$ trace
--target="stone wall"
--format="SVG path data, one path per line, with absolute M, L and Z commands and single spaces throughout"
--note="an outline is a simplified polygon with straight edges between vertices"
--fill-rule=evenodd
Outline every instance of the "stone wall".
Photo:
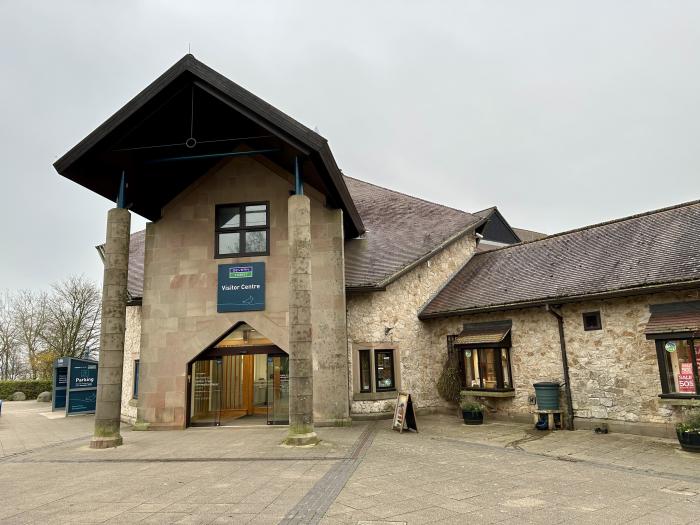
M 564 327 L 576 423 L 579 427 L 606 422 L 617 425 L 618 429 L 668 435 L 673 433 L 673 426 L 681 414 L 681 409 L 662 402 L 658 396 L 662 391 L 654 341 L 646 340 L 644 329 L 649 318 L 649 304 L 699 299 L 700 290 L 643 295 L 625 298 L 582 302 L 563 305 Z M 532 383 L 545 380 L 564 381 L 557 322 L 553 316 L 541 307 L 432 320 L 425 322 L 431 333 L 429 352 L 444 359 L 446 352 L 446 335 L 460 333 L 463 323 L 511 319 L 513 324 L 511 358 L 515 397 L 502 399 L 487 399 L 486 403 L 497 415 L 527 417 L 532 409 L 527 396 L 534 393 Z M 584 331 L 582 313 L 597 310 L 601 312 L 602 330 Z
M 179 195 L 165 207 L 160 221 L 148 225 L 146 235 L 144 294 L 142 311 L 141 372 L 138 419 L 154 428 L 183 428 L 186 424 L 188 363 L 239 322 L 246 322 L 283 350 L 288 350 L 288 252 L 287 201 L 293 186 L 292 176 L 270 163 L 249 158 L 232 159 L 221 163 Z M 315 417 L 321 421 L 347 420 L 347 360 L 342 262 L 342 213 L 326 208 L 324 196 L 305 185 L 305 193 L 311 200 L 312 256 L 312 321 L 315 380 Z M 214 259 L 214 226 L 215 204 L 268 201 L 270 209 L 270 256 Z M 216 304 L 217 270 L 219 264 L 256 261 L 266 262 L 266 309 L 258 312 L 218 313 Z
M 127 306 L 126 311 L 126 327 L 122 382 L 121 415 L 122 421 L 132 424 L 136 421 L 137 411 L 135 404 L 132 398 L 134 383 L 134 361 L 140 358 L 141 320 L 141 306 Z
M 357 368 L 357 349 L 391 348 L 395 350 L 396 367 L 398 372 L 397 383 L 402 390 L 408 390 L 419 407 L 430 407 L 442 404 L 435 388 L 442 369 L 445 354 L 444 350 L 437 350 L 431 345 L 432 335 L 430 327 L 420 321 L 416 313 L 474 253 L 476 242 L 473 232 L 469 232 L 429 259 L 388 285 L 385 291 L 350 295 L 347 299 L 348 317 L 348 346 L 350 350 L 350 376 L 351 414 L 385 413 L 392 411 L 395 403 L 393 399 L 378 399 L 387 395 L 370 396 L 375 399 L 358 399 L 365 396 L 358 396 L 357 371 L 353 375 L 352 370 Z

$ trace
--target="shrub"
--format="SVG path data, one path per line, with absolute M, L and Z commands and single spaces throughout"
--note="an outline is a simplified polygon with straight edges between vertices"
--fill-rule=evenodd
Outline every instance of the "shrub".
M 473 398 L 468 396 L 462 396 L 460 403 L 460 407 L 462 411 L 467 412 L 484 412 L 484 406 Z
M 681 423 L 678 423 L 676 427 L 678 431 L 683 432 L 696 432 L 700 433 L 700 410 L 691 412 L 686 415 Z
M 461 377 L 459 369 L 448 360 L 443 370 L 437 384 L 437 389 L 440 396 L 447 401 L 456 402 L 460 400 L 461 382 Z
M 52 391 L 52 382 L 47 380 L 16 380 L 12 381 L 0 381 L 0 399 L 8 400 L 14 392 L 23 392 L 28 399 L 36 399 L 39 394 L 44 391 Z

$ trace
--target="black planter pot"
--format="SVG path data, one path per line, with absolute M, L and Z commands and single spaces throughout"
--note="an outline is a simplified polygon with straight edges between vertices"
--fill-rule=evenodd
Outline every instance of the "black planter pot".
M 462 411 L 464 423 L 467 425 L 479 425 L 483 423 L 483 412 L 479 411 L 478 412 L 468 411 Z
M 696 431 L 690 432 L 677 430 L 677 436 L 680 444 L 683 450 L 693 452 L 700 452 L 700 432 Z

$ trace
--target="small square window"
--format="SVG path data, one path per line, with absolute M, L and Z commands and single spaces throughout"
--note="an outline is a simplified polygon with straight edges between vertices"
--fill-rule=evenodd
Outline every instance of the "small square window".
M 599 330 L 603 329 L 599 310 L 594 312 L 583 313 L 583 327 L 585 331 Z
M 216 205 L 215 220 L 216 229 L 215 240 L 215 258 L 252 256 L 269 254 L 269 207 L 267 203 L 251 203 L 249 204 L 234 204 Z

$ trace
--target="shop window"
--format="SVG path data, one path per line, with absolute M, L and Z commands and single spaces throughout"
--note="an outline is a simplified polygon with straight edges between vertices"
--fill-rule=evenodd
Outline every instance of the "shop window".
M 364 393 L 371 392 L 371 375 L 370 350 L 360 350 L 359 352 L 360 392 Z
M 656 345 L 663 395 L 671 396 L 689 396 L 700 395 L 700 383 L 698 374 L 700 367 L 700 339 L 657 339 Z
M 244 203 L 238 204 L 216 205 L 216 212 L 215 257 L 220 258 L 269 255 L 269 205 L 265 203 Z
M 395 390 L 394 363 L 394 354 L 393 350 L 375 350 L 375 367 L 376 389 L 378 391 L 382 391 Z
M 136 359 L 134 362 L 133 388 L 132 399 L 138 399 L 138 392 L 139 376 L 140 360 Z
M 583 326 L 585 331 L 600 330 L 602 329 L 602 324 L 599 310 L 594 312 L 588 312 L 582 314 L 583 320 Z
M 504 391 L 513 390 L 510 356 L 510 348 L 461 348 L 463 363 L 462 369 L 464 373 L 464 388 L 475 390 L 499 390 Z
M 375 348 L 364 348 L 356 350 L 353 357 L 355 374 L 356 379 L 354 389 L 355 394 L 362 399 L 375 399 L 377 395 L 382 399 L 399 389 L 399 368 L 398 356 L 395 349 Z

